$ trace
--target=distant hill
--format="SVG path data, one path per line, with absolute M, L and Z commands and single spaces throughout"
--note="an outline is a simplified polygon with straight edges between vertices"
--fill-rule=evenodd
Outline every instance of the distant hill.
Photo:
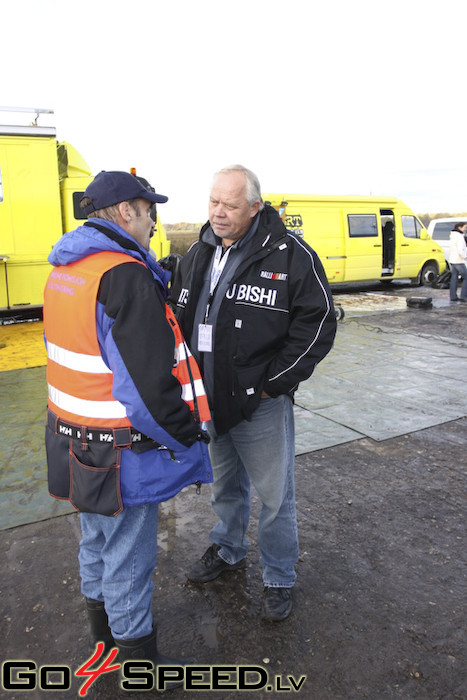
M 192 232 L 198 233 L 203 223 L 192 223 L 180 222 L 182 223 L 168 224 L 164 224 L 167 234 L 181 235 L 187 234 L 194 233 Z

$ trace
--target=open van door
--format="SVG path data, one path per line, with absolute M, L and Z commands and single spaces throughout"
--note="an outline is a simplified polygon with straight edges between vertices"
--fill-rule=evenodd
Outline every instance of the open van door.
M 346 244 L 345 279 L 351 281 L 374 279 L 380 275 L 382 268 L 383 246 L 381 230 L 376 212 L 372 213 L 355 212 L 345 211 L 344 231 L 346 229 Z

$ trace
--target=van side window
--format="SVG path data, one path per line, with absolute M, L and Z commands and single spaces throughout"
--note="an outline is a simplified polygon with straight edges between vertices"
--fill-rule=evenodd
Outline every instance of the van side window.
M 358 215 L 348 214 L 349 236 L 352 237 L 370 237 L 378 235 L 377 226 L 377 219 L 375 214 L 364 214 Z
M 436 240 L 450 240 L 450 233 L 453 228 L 455 222 L 443 222 L 435 224 L 432 234 L 432 238 Z
M 73 194 L 73 214 L 75 219 L 80 220 L 87 219 L 87 215 L 83 213 L 83 211 L 80 206 L 80 200 L 84 193 L 84 191 L 80 192 L 76 191 Z
M 413 238 L 420 238 L 420 232 L 422 228 L 421 224 L 416 217 L 408 215 L 401 215 L 402 223 L 402 231 L 404 237 Z

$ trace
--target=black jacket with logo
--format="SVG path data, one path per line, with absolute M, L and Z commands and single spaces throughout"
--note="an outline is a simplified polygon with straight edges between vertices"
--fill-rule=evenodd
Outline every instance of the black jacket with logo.
M 283 394 L 293 395 L 299 383 L 311 375 L 317 363 L 323 359 L 332 347 L 336 330 L 335 312 L 325 272 L 317 255 L 302 239 L 287 231 L 277 212 L 267 204 L 260 214 L 259 227 L 249 248 L 248 256 L 235 271 L 219 309 L 214 340 L 214 385 L 212 401 L 213 418 L 217 434 L 223 434 L 244 419 L 250 419 L 260 402 L 262 390 L 273 397 Z M 196 308 L 206 270 L 212 262 L 214 247 L 201 239 L 209 225 L 207 221 L 200 233 L 200 237 L 183 258 L 171 290 L 171 301 L 176 307 L 177 317 L 186 338 L 191 338 Z

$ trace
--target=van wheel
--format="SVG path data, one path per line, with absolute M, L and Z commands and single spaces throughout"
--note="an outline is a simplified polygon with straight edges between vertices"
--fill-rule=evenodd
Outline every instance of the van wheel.
M 335 305 L 335 316 L 336 320 L 341 320 L 344 318 L 345 314 L 344 309 L 339 305 Z
M 439 273 L 437 264 L 429 262 L 423 267 L 420 276 L 420 284 L 424 286 L 432 286 L 432 284 L 437 278 Z

